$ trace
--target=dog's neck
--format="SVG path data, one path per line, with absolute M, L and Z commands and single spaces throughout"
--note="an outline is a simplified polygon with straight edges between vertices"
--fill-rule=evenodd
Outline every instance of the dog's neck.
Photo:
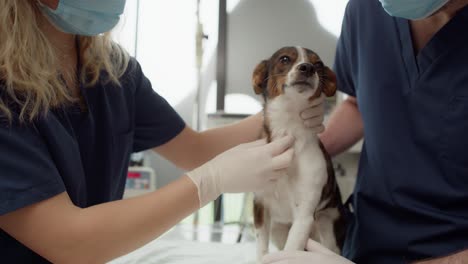
M 280 96 L 269 100 L 265 105 L 265 119 L 266 125 L 269 130 L 270 135 L 272 139 L 286 135 L 291 135 L 300 140 L 295 142 L 303 144 L 312 142 L 314 143 L 318 143 L 318 139 L 317 135 L 313 133 L 305 126 L 304 121 L 300 116 L 301 112 L 306 106 L 307 102 L 297 98 L 296 96 Z

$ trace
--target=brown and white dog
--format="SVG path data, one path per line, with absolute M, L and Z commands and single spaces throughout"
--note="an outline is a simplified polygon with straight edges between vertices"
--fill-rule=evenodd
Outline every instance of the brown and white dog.
M 279 250 L 304 250 L 308 238 L 314 239 L 333 251 L 339 253 L 343 244 L 345 227 L 341 196 L 336 181 L 330 157 L 316 135 L 306 128 L 300 116 L 300 112 L 313 100 L 325 95 L 334 96 L 336 89 L 336 81 L 335 74 L 327 67 L 323 63 L 317 54 L 310 50 L 300 47 L 284 47 L 274 53 L 270 59 L 260 62 L 255 68 L 252 81 L 255 92 L 264 96 L 264 130 L 263 137 L 267 137 L 268 142 L 285 135 L 295 136 L 293 164 L 284 172 L 288 175 L 281 178 L 269 188 L 261 192 L 256 192 L 254 202 L 254 218 L 257 240 L 257 256 L 259 261 L 267 252 L 271 233 L 272 240 Z

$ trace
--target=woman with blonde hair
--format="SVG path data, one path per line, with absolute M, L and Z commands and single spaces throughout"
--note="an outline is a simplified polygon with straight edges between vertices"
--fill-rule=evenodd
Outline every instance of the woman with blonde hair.
M 127 253 L 156 238 L 179 221 L 223 193 L 256 191 L 263 188 L 281 175 L 280 170 L 289 166 L 292 155 L 292 138 L 286 137 L 271 143 L 255 140 L 262 125 L 262 115 L 258 114 L 232 125 L 203 132 L 196 132 L 186 126 L 180 117 L 164 99 L 155 93 L 136 60 L 129 57 L 124 50 L 110 39 L 108 32 L 117 24 L 125 6 L 125 0 L 1 0 L 0 5 L 0 123 L 0 246 L 1 263 L 102 263 Z M 120 201 L 123 193 L 130 153 L 150 149 L 189 172 L 172 183 L 150 194 Z M 323 130 L 321 115 L 323 100 L 318 100 L 302 113 L 302 118 L 313 134 Z

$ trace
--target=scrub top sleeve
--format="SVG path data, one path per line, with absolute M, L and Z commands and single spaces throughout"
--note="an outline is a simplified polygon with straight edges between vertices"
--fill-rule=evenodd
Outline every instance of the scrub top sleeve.
M 334 64 L 333 68 L 336 74 L 337 78 L 337 86 L 338 90 L 347 94 L 354 97 L 356 96 L 355 88 L 352 76 L 353 72 L 352 61 L 350 52 L 352 51 L 351 46 L 351 39 L 352 35 L 350 34 L 351 30 L 350 9 L 350 3 L 348 3 L 343 20 L 341 32 L 340 36 L 338 40 Z
M 169 104 L 166 100 L 154 91 L 150 82 L 147 77 L 143 74 L 139 65 L 137 63 L 137 75 L 138 77 L 135 95 L 135 129 L 133 151 L 138 152 L 159 146 L 169 141 L 180 133 L 186 126 L 184 121 L 179 115 Z
M 65 187 L 44 140 L 33 125 L 23 124 L 22 125 L 16 124 L 6 125 L 0 121 L 0 215 L 5 214 L 52 197 L 65 191 Z

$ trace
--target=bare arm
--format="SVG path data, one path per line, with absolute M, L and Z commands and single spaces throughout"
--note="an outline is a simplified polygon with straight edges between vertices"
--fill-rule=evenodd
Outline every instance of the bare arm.
M 32 250 L 54 263 L 103 263 L 130 252 L 140 247 L 159 236 L 191 213 L 198 209 L 199 204 L 197 190 L 193 182 L 185 176 L 178 180 L 150 194 L 130 199 L 106 203 L 83 209 L 74 206 L 66 192 L 49 199 L 4 215 L 0 217 L 0 227 Z
M 179 167 L 188 170 L 193 169 L 201 165 L 217 155 L 231 148 L 240 144 L 256 140 L 259 136 L 262 128 L 263 122 L 262 112 L 233 124 L 201 132 L 197 132 L 187 127 L 176 137 L 167 143 L 154 149 L 154 150 Z
M 363 137 L 363 123 L 361 115 L 358 108 L 357 102 L 355 97 L 348 97 L 344 102 L 337 106 L 330 118 L 326 127 L 326 130 L 320 135 L 320 139 L 331 156 L 337 155 L 351 147 Z
M 451 256 L 439 258 L 431 260 L 421 261 L 413 263 L 415 264 L 462 264 L 467 263 L 468 257 L 468 250 L 467 250 L 451 255 Z

